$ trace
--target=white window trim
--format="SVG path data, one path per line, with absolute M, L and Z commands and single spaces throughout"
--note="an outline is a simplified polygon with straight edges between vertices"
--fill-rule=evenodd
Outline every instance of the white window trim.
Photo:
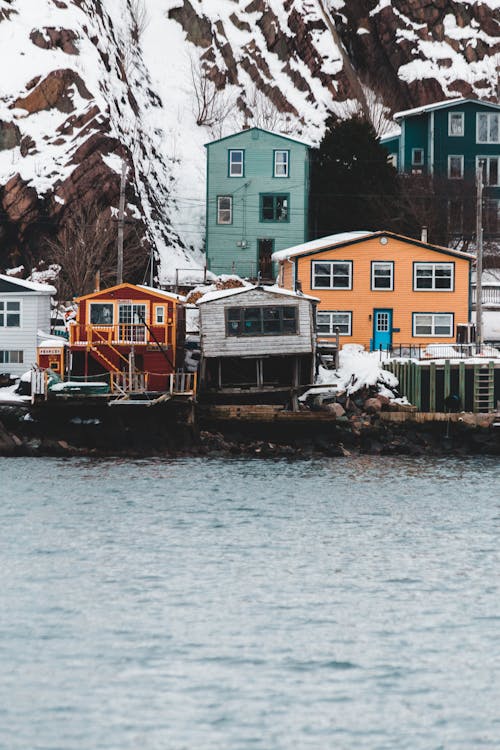
M 8 297 L 0 300 L 0 302 L 4 302 L 3 316 L 4 314 L 4 324 L 2 327 L 0 324 L 0 330 L 6 330 L 4 331 L 13 330 L 19 330 L 23 329 L 23 300 L 18 298 L 11 298 L 10 300 Z M 7 303 L 14 302 L 19 303 L 19 319 L 20 321 L 19 326 L 7 326 Z
M 394 261 L 372 261 L 371 268 L 371 291 L 394 291 Z M 389 287 L 379 287 L 375 286 L 375 267 L 380 264 L 384 264 L 385 265 L 390 264 L 391 268 L 390 285 Z
M 312 261 L 312 269 L 311 267 L 312 276 L 311 280 L 313 289 L 332 289 L 342 291 L 351 291 L 353 284 L 353 261 L 337 260 L 339 261 L 324 260 L 326 261 Z M 349 267 L 349 285 L 345 287 L 340 287 L 331 285 L 327 287 L 323 286 L 315 286 L 315 279 L 316 275 L 315 270 L 315 264 L 321 264 L 323 265 L 330 264 L 330 284 L 332 284 L 333 275 L 333 266 L 337 264 L 347 264 Z
M 155 308 L 155 323 L 158 325 L 164 325 L 165 323 L 165 306 L 161 305 L 157 305 Z M 162 322 L 158 320 L 158 314 L 161 311 Z
M 273 176 L 278 179 L 283 178 L 289 178 L 289 170 L 290 154 L 289 150 L 283 149 L 276 149 L 274 152 L 274 163 Z M 278 154 L 286 154 L 286 162 L 280 162 L 280 164 L 286 164 L 286 174 L 277 174 L 277 158 Z
M 244 149 L 229 149 L 229 177 L 244 177 Z M 241 172 L 237 174 L 233 174 L 233 169 L 232 154 L 236 153 L 241 154 L 241 162 L 237 162 L 234 164 L 241 168 Z
M 464 155 L 456 154 L 449 154 L 448 157 L 448 179 L 458 180 L 463 179 L 464 173 Z M 460 177 L 451 177 L 451 159 L 460 159 Z
M 476 112 L 476 144 L 500 144 L 500 112 Z M 490 129 L 489 122 L 489 118 L 493 116 L 498 117 L 498 139 L 494 141 L 489 139 L 489 133 Z M 479 121 L 480 115 L 486 116 L 488 121 L 487 128 L 487 140 L 479 140 Z
M 413 337 L 417 337 L 424 338 L 428 337 L 439 338 L 453 338 L 454 334 L 454 314 L 450 312 L 436 312 L 432 313 L 428 312 L 412 312 L 412 333 Z M 416 333 L 417 323 L 416 321 L 418 316 L 431 316 L 432 320 L 431 326 L 432 328 L 432 333 L 418 334 Z M 447 334 L 439 333 L 435 333 L 436 324 L 435 319 L 436 316 L 443 316 L 444 314 L 450 317 L 450 332 Z
M 448 112 L 448 137 L 464 137 L 464 112 Z M 461 131 L 459 134 L 455 133 L 452 133 L 451 123 L 452 117 L 456 117 L 460 115 L 461 121 Z
M 330 316 L 329 325 L 330 331 L 327 333 L 317 331 L 317 336 L 335 336 L 336 334 L 332 321 L 332 315 L 343 315 L 347 316 L 348 320 L 348 332 L 346 333 L 339 331 L 339 336 L 345 336 L 349 337 L 352 336 L 352 311 L 336 310 L 317 310 L 316 314 L 317 318 L 316 322 L 318 326 L 318 315 L 322 314 Z
M 217 198 L 217 212 L 216 221 L 217 225 L 231 225 L 233 220 L 233 195 L 218 195 Z M 230 214 L 229 221 L 220 221 L 220 214 L 221 210 L 229 210 Z M 221 199 L 229 199 L 230 203 L 229 209 L 220 209 L 220 203 Z
M 412 166 L 414 166 L 423 167 L 425 163 L 425 153 L 424 148 L 420 147 L 416 147 L 418 148 L 412 148 Z M 421 152 L 421 161 L 416 161 L 415 158 L 415 153 L 417 152 Z
M 455 281 L 454 277 L 455 267 L 453 263 L 439 262 L 415 262 L 414 265 L 413 291 L 420 292 L 453 292 L 455 288 Z M 451 266 L 450 288 L 436 288 L 435 283 L 435 266 L 442 265 Z M 427 288 L 421 288 L 417 287 L 417 268 L 420 266 L 429 266 L 433 267 L 432 286 Z

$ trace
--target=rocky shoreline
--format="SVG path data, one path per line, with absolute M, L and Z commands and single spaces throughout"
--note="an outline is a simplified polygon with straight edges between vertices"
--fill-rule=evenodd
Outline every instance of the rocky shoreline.
M 500 455 L 500 432 L 486 421 L 479 425 L 461 421 L 448 422 L 438 421 L 421 424 L 410 421 L 397 423 L 382 420 L 379 413 L 355 413 L 326 423 L 310 421 L 307 425 L 202 421 L 189 424 L 178 422 L 167 423 L 149 415 L 128 425 L 114 415 L 107 421 L 91 416 L 84 419 L 74 417 L 69 421 L 34 418 L 27 407 L 3 407 L 0 411 L 0 456 L 40 456 L 109 458 L 114 457 L 142 458 L 163 457 L 232 457 L 309 459 L 315 457 L 345 458 L 362 455 L 394 456 L 457 455 Z

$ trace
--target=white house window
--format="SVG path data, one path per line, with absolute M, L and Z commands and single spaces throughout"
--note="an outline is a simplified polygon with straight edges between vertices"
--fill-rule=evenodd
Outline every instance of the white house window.
M 289 150 L 274 150 L 274 177 L 289 177 Z
M 372 263 L 372 269 L 371 290 L 385 290 L 392 291 L 393 289 L 394 275 L 394 263 L 388 261 L 386 262 L 378 261 Z
M 232 196 L 217 196 L 217 224 L 232 224 Z
M 423 166 L 424 162 L 424 149 L 422 148 L 416 148 L 412 149 L 412 165 L 417 166 Z
M 244 176 L 244 150 L 229 150 L 229 177 L 240 177 Z
M 482 162 L 483 164 L 483 179 L 486 186 L 500 186 L 500 171 L 499 167 L 500 157 L 496 156 L 480 156 L 476 158 L 476 167 Z
M 352 312 L 336 311 L 318 311 L 316 319 L 317 325 L 317 333 L 323 335 L 332 336 L 336 334 L 337 330 L 341 336 L 351 336 L 352 324 Z
M 500 143 L 500 129 L 499 125 L 500 113 L 486 113 L 482 112 L 477 114 L 476 127 L 476 139 L 478 143 Z
M 0 350 L 0 364 L 22 364 L 24 360 L 23 351 L 21 350 Z
M 452 291 L 454 284 L 454 263 L 414 263 L 414 290 L 433 291 Z
M 453 336 L 454 328 L 453 317 L 453 313 L 413 313 L 413 336 L 436 336 L 449 337 Z
M 163 306 L 157 306 L 156 309 L 156 323 L 159 324 L 164 324 L 165 319 L 164 308 Z
M 312 261 L 312 274 L 313 288 L 339 289 L 348 290 L 352 289 L 352 261 Z
M 448 179 L 462 179 L 464 171 L 464 155 L 448 155 Z
M 12 300 L 6 301 L 0 301 L 0 327 L 15 328 L 21 328 L 21 302 Z
M 464 136 L 464 112 L 450 112 L 448 116 L 448 135 L 452 137 Z

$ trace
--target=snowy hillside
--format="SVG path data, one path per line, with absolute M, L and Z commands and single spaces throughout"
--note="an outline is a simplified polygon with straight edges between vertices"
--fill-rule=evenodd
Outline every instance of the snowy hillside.
M 321 139 L 326 119 L 332 112 L 342 117 L 362 108 L 383 127 L 389 111 L 461 94 L 495 98 L 500 47 L 500 0 L 462 3 L 392 0 L 178 0 L 0 0 L 0 47 L 5 67 L 0 82 L 0 267 L 42 257 L 44 236 L 59 236 L 75 207 L 98 201 L 117 208 L 122 160 L 129 165 L 127 197 L 128 215 L 143 227 L 160 261 L 160 280 L 174 279 L 176 270 L 202 265 L 205 183 L 205 142 L 252 124 L 294 135 L 315 144 Z

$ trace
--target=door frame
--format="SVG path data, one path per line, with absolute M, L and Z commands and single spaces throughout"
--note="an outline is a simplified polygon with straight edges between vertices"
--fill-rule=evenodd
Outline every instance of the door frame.
M 272 260 L 272 256 L 275 251 L 275 238 L 267 237 L 257 237 L 257 260 L 256 265 L 257 271 L 256 276 L 258 277 L 260 270 L 260 242 L 271 242 L 271 256 L 270 261 L 271 275 L 272 279 L 274 275 L 274 264 Z
M 376 331 L 377 313 L 389 313 L 389 328 L 388 332 L 389 336 L 389 342 L 388 346 L 391 347 L 393 342 L 393 308 L 373 308 L 372 343 L 372 351 L 378 350 L 378 345 L 376 345 Z

